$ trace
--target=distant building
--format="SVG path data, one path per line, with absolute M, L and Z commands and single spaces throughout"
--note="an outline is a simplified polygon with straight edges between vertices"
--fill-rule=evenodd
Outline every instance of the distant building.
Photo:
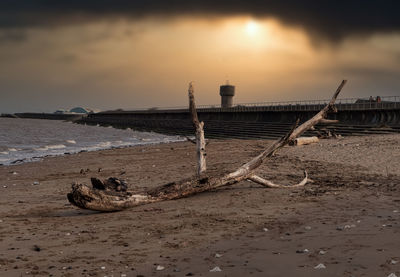
M 99 110 L 95 110 L 87 108 L 79 107 L 75 107 L 69 110 L 70 111 L 66 110 L 60 109 L 53 113 L 56 114 L 86 114 L 99 112 Z
M 86 108 L 78 107 L 74 107 L 76 108 L 72 108 L 69 112 L 71 113 L 86 114 L 93 112 L 92 110 Z

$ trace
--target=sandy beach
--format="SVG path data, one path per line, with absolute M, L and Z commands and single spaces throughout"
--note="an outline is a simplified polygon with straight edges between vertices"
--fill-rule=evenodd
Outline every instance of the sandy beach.
M 265 276 L 388 276 L 392 273 L 400 277 L 400 135 L 372 135 L 370 136 L 323 140 L 316 144 L 294 147 L 285 147 L 258 169 L 259 175 L 279 183 L 295 183 L 301 180 L 305 168 L 313 182 L 297 189 L 268 189 L 246 181 L 229 187 L 183 199 L 152 204 L 114 213 L 101 213 L 78 209 L 69 204 L 66 197 L 73 182 L 90 183 L 90 177 L 107 178 L 113 176 L 126 180 L 131 188 L 152 187 L 194 175 L 196 166 L 195 146 L 188 142 L 183 142 L 97 151 L 47 158 L 41 161 L 11 166 L 0 166 L 0 276 Z M 233 170 L 259 153 L 271 141 L 255 140 L 211 140 L 206 152 L 209 170 Z

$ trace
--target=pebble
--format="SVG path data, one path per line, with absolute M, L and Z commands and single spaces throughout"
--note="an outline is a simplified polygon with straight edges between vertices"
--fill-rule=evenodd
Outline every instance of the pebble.
M 325 265 L 321 263 L 322 264 L 318 264 L 318 265 L 313 268 L 315 269 L 326 269 L 326 266 Z
M 7 188 L 7 185 L 4 185 L 3 188 Z
M 38 181 L 34 181 L 32 185 L 39 185 L 40 183 Z
M 66 233 L 66 236 L 70 236 L 72 234 L 70 233 Z
M 391 260 L 391 264 L 397 264 L 398 262 L 399 261 L 393 260 Z
M 219 258 L 223 256 L 223 255 L 216 253 L 215 256 L 217 258 Z
M 321 250 L 319 252 L 320 255 L 323 255 L 327 253 L 327 251 Z
M 390 273 L 387 277 L 396 277 L 398 276 L 394 273 Z
M 311 230 L 312 229 L 311 226 L 305 226 L 304 229 L 307 230 Z
M 222 271 L 220 267 L 217 266 L 215 267 L 208 272 L 221 272 Z
M 2 221 L 4 220 L 0 220 L 0 223 L 4 222 Z
M 303 253 L 307 253 L 310 251 L 307 249 L 303 249 L 305 250 L 297 250 L 296 253 L 302 254 Z
M 265 232 L 268 232 L 270 230 L 267 228 L 263 228 L 264 233 Z
M 101 266 L 101 269 L 104 270 L 107 268 L 105 266 Z
M 121 277 L 127 277 L 127 275 L 125 274 L 121 274 Z
M 165 267 L 160 265 L 159 264 L 156 268 L 157 271 L 161 271 L 165 269 Z

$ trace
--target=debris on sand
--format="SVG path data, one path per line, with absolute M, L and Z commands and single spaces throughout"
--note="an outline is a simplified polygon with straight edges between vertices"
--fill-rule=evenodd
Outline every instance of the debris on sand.
M 220 267 L 217 266 L 215 267 L 208 272 L 221 272 L 222 271 Z
M 326 266 L 323 264 L 322 263 L 318 264 L 318 265 L 313 268 L 315 269 L 326 269 Z

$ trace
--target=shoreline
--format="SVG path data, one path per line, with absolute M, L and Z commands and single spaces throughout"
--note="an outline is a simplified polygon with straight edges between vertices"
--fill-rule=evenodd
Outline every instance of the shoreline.
M 192 176 L 196 169 L 195 146 L 189 142 L 182 142 L 86 152 L 63 156 L 45 158 L 39 162 L 0 167 L 1 184 L 0 241 L 0 275 L 11 276 L 29 275 L 48 276 L 187 276 L 213 276 L 219 273 L 209 271 L 218 266 L 223 276 L 352 276 L 387 276 L 391 273 L 400 274 L 400 262 L 399 247 L 400 191 L 398 185 L 400 181 L 400 135 L 375 135 L 368 137 L 345 137 L 341 139 L 322 140 L 317 144 L 284 148 L 260 167 L 258 174 L 278 183 L 295 183 L 303 177 L 303 169 L 307 170 L 313 182 L 300 189 L 267 189 L 245 181 L 229 187 L 187 198 L 150 204 L 115 213 L 101 213 L 78 209 L 69 204 L 66 197 L 73 182 L 90 183 L 90 177 L 107 178 L 112 176 L 124 179 L 130 184 L 130 189 L 148 188 Z M 258 154 L 271 141 L 259 140 L 211 140 L 207 148 L 207 162 L 210 171 L 231 171 Z M 318 264 L 324 264 L 325 269 L 314 269 Z
M 0 162 L 0 167 L 3 166 L 7 167 L 12 166 L 20 165 L 26 163 L 32 163 L 39 162 L 45 158 L 60 157 L 79 154 L 82 153 L 101 151 L 117 149 L 123 149 L 128 148 L 145 146 L 149 145 L 170 144 L 182 142 L 186 142 L 182 140 L 176 140 L 178 141 L 158 142 L 154 142 L 139 144 L 132 145 L 118 146 L 111 146 L 106 148 L 91 150 L 80 150 L 76 152 L 67 152 L 60 154 L 49 154 L 42 156 L 36 156 L 29 158 L 20 159 L 10 162 L 10 164 L 1 164 Z M 28 159 L 32 159 L 33 160 L 28 160 Z
M 71 124 L 71 122 L 65 122 L 53 120 L 31 119 L 21 119 L 17 122 L 8 119 L 2 121 L 0 127 L 8 131 L 1 137 L 0 152 L 0 164 L 6 166 L 28 162 L 34 162 L 45 157 L 59 156 L 88 151 L 93 151 L 116 148 L 120 148 L 150 144 L 166 143 L 176 141 L 183 141 L 185 138 L 178 136 L 169 136 L 164 134 L 153 132 L 141 132 L 130 129 L 120 129 L 111 127 L 91 126 L 85 126 L 78 124 Z

